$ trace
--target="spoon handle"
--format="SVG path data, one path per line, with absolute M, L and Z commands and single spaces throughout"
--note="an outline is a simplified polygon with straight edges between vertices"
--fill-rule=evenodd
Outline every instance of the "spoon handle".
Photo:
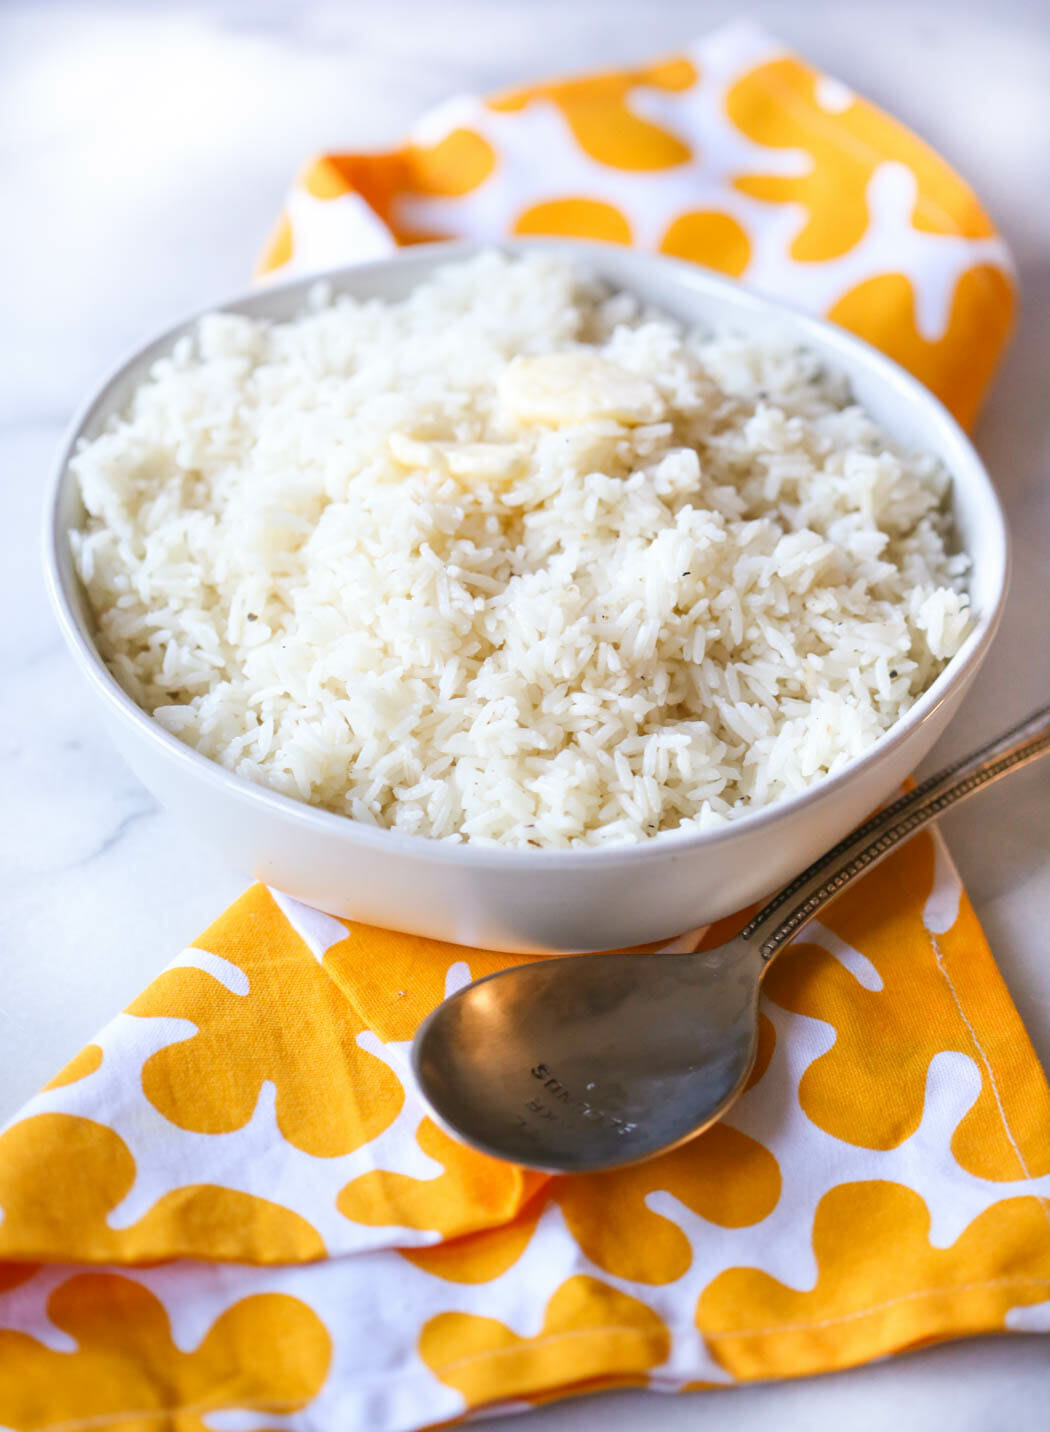
M 828 902 L 921 828 L 939 817 L 946 809 L 1016 769 L 1050 752 L 1050 707 L 1045 707 L 1005 734 L 934 775 L 865 822 L 817 860 L 772 898 L 741 932 L 741 938 L 755 942 L 764 961 L 772 959 Z

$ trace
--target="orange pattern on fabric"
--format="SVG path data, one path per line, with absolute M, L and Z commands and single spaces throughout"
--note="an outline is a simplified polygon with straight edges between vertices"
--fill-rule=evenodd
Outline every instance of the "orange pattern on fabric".
M 86 1262 L 151 1260 L 177 1256 L 217 1259 L 249 1259 L 266 1264 L 322 1258 L 325 1250 L 320 1236 L 301 1215 L 268 1200 L 220 1185 L 191 1183 L 165 1193 L 137 1223 L 125 1228 L 110 1228 L 107 1218 L 132 1189 L 136 1175 L 135 1161 L 121 1137 L 107 1125 L 65 1113 L 43 1113 L 21 1120 L 0 1135 L 0 1255 Z
M 359 193 L 380 218 L 392 228 L 392 206 L 397 195 L 410 183 L 410 171 L 405 150 L 370 154 L 328 154 L 312 162 L 301 174 L 298 182 L 311 196 L 329 199 L 353 192 Z
M 612 1369 L 620 1378 L 640 1374 L 666 1360 L 670 1350 L 670 1334 L 658 1315 L 645 1304 L 593 1278 L 578 1274 L 561 1285 L 548 1302 L 541 1332 L 534 1338 L 521 1338 L 497 1319 L 463 1313 L 443 1313 L 425 1323 L 419 1342 L 420 1357 L 441 1381 L 459 1391 L 471 1408 L 498 1399 L 525 1397 L 553 1388 L 564 1389 L 607 1376 Z
M 591 1379 L 585 1380 L 566 1387 L 554 1387 L 523 1397 L 521 1400 L 533 1408 L 545 1406 L 558 1401 L 594 1395 L 599 1392 L 637 1388 L 645 1388 L 649 1385 L 647 1376 L 643 1374 L 618 1376 L 614 1373 Z
M 902 274 L 881 274 L 864 281 L 842 296 L 830 309 L 828 317 L 876 345 L 919 378 L 948 405 L 963 426 L 972 426 L 1014 322 L 1015 292 L 1009 280 L 1000 269 L 982 264 L 963 273 L 956 287 L 944 335 L 932 341 L 919 334 L 915 317 L 915 297 L 911 280 Z
M 930 1216 L 924 1200 L 913 1190 L 897 1183 L 875 1181 L 838 1185 L 821 1199 L 814 1221 L 813 1246 L 820 1273 L 814 1290 L 796 1291 L 756 1268 L 731 1268 L 713 1280 L 699 1298 L 696 1321 L 721 1365 L 740 1379 L 793 1376 L 845 1367 L 926 1341 L 932 1327 L 940 1337 L 1000 1329 L 1008 1307 L 1043 1301 L 1050 1295 L 1050 1237 L 1046 1211 L 1034 1196 L 1007 1200 L 984 1211 L 948 1249 L 929 1244 Z
M 960 1123 L 953 1136 L 950 1148 L 959 1165 L 979 1178 L 1000 1181 L 1050 1175 L 1050 1087 L 1045 1080 L 1025 1081 L 1022 1070 L 1027 1066 L 1038 1068 L 1038 1060 L 1017 1010 L 995 968 L 983 955 L 988 946 L 968 896 L 962 894 L 957 918 L 950 928 L 930 940 L 959 1005 L 971 1022 L 980 1047 L 969 1051 L 983 1072 L 982 1103 Z M 989 1081 L 994 1076 L 997 1084 L 992 1094 L 1002 1113 L 996 1119 L 987 1096 Z
M 208 1432 L 205 1415 L 219 1410 L 248 1408 L 255 1412 L 293 1413 L 314 1399 L 325 1381 L 331 1354 L 330 1338 L 320 1319 L 305 1303 L 283 1294 L 254 1295 L 238 1302 L 216 1319 L 194 1351 L 185 1354 L 174 1345 L 166 1312 L 152 1293 L 133 1280 L 112 1274 L 87 1274 L 73 1277 L 54 1290 L 47 1304 L 50 1320 L 77 1343 L 75 1352 L 57 1352 L 22 1332 L 0 1329 L 0 1371 L 17 1368 L 17 1376 L 0 1376 L 0 1425 L 21 1432 L 40 1432 L 52 1426 L 118 1428 L 123 1432 L 144 1432 L 147 1428 L 177 1427 L 179 1432 Z
M 315 159 L 300 175 L 299 185 L 314 198 L 329 200 L 357 192 L 387 226 L 400 243 L 423 242 L 440 236 L 420 229 L 401 213 L 398 202 L 403 196 L 460 197 L 483 184 L 496 165 L 496 154 L 483 136 L 472 130 L 456 129 L 432 146 L 408 145 L 403 150 L 385 154 L 332 154 Z M 280 265 L 271 243 L 263 264 L 264 272 Z
M 831 114 L 818 103 L 819 72 L 793 58 L 780 58 L 747 72 L 728 92 L 726 109 L 739 131 L 759 143 L 775 149 L 803 150 L 813 161 L 804 175 L 742 174 L 733 181 L 738 191 L 768 202 L 802 204 L 808 219 L 791 246 L 791 256 L 802 262 L 817 262 L 839 257 L 859 243 L 869 224 L 867 188 L 877 166 L 891 161 L 905 164 L 914 174 L 919 187 L 911 219 L 916 228 L 931 233 L 984 237 L 994 232 L 988 218 L 971 191 L 938 155 L 895 121 L 862 99 L 855 98 L 842 110 Z
M 36 1263 L 14 1262 L 0 1262 L 0 1295 L 22 1285 L 35 1275 L 40 1265 Z
M 963 1166 L 982 1176 L 1015 1179 L 1025 1176 L 1000 1113 L 999 1099 L 949 983 L 938 964 L 936 948 L 919 915 L 934 886 L 934 846 L 929 832 L 923 832 L 888 858 L 825 911 L 821 919 L 831 931 L 871 961 L 883 984 L 880 990 L 869 990 L 815 940 L 801 940 L 773 966 L 765 980 L 765 996 L 783 1008 L 827 1022 L 837 1031 L 834 1046 L 806 1068 L 798 1088 L 799 1105 L 816 1125 L 846 1143 L 881 1150 L 894 1148 L 914 1133 L 922 1118 L 929 1062 L 941 1051 L 958 1051 L 973 1058 L 982 1076 L 981 1094 L 960 1124 L 954 1148 Z M 1050 1143 L 1044 1126 L 1032 1128 L 1029 1151 L 1035 1175 L 1050 1169 Z M 984 992 L 991 993 L 999 977 L 990 963 L 970 983 L 971 1008 L 980 1009 Z M 972 948 L 973 925 L 966 925 L 961 940 Z M 941 935 L 939 943 L 958 952 L 959 942 Z M 971 1169 L 965 1160 L 980 1148 L 979 1166 Z M 1008 1118 L 1013 1116 L 1012 1100 L 1005 1105 Z
M 325 200 L 336 198 L 354 190 L 354 181 L 344 169 L 340 156 L 324 156 L 310 164 L 300 177 L 300 182 L 303 189 L 314 198 Z
M 294 237 L 291 221 L 287 213 L 282 211 L 260 256 L 255 269 L 255 278 L 260 278 L 292 261 L 294 254 Z
M 500 1276 L 515 1264 L 527 1248 L 546 1202 L 542 1195 L 534 1198 L 513 1221 L 424 1248 L 399 1250 L 401 1256 L 426 1273 L 451 1282 L 468 1284 L 488 1282 Z
M 444 998 L 447 972 L 453 965 L 465 963 L 474 979 L 526 960 L 482 950 L 468 949 L 417 936 L 360 924 L 348 925 L 347 938 L 330 948 L 324 956 L 324 969 L 354 1007 L 360 1019 L 386 1043 L 410 1040 L 427 1014 Z
M 745 230 L 732 216 L 715 210 L 697 210 L 682 214 L 669 225 L 660 242 L 660 251 L 671 256 L 694 262 L 737 278 L 745 272 L 751 257 L 751 243 Z
M 50 1080 L 41 1087 L 45 1090 L 55 1089 L 78 1082 L 94 1072 L 101 1066 L 103 1059 L 103 1051 L 97 1044 L 89 1043 Z
M 537 203 L 522 211 L 514 223 L 512 232 L 517 235 L 544 235 L 565 236 L 630 245 L 632 241 L 631 227 L 627 218 L 619 208 L 607 202 L 584 198 L 568 198 Z
M 253 1116 L 264 1081 L 276 1086 L 276 1120 L 282 1134 L 292 1145 L 319 1158 L 345 1154 L 369 1141 L 393 1121 L 405 1100 L 401 1083 L 380 1059 L 358 1046 L 357 1035 L 366 1029 L 263 887 L 254 886 L 194 944 L 230 962 L 250 980 L 247 995 L 234 994 L 209 973 L 185 966 L 166 971 L 128 1009 L 134 1015 L 175 1017 L 193 1021 L 199 1032 L 161 1049 L 146 1061 L 142 1074 L 143 1089 L 150 1102 L 175 1125 L 201 1133 L 225 1133 L 244 1127 Z
M 666 1191 L 697 1215 L 719 1226 L 737 1228 L 759 1222 L 773 1210 L 780 1196 L 781 1180 L 777 1160 L 768 1149 L 727 1123 L 719 1123 L 703 1134 L 698 1140 L 643 1164 L 601 1174 L 577 1175 L 557 1182 L 554 1192 L 573 1237 L 590 1260 L 613 1276 L 645 1284 L 667 1284 L 682 1276 L 692 1264 L 692 1245 L 678 1225 L 647 1207 L 647 1200 L 656 1191 Z
M 491 109 L 501 112 L 519 111 L 541 100 L 556 105 L 581 149 L 595 161 L 619 170 L 646 171 L 664 169 L 684 163 L 692 157 L 692 150 L 682 139 L 640 116 L 630 105 L 631 92 L 641 86 L 679 93 L 697 83 L 697 71 L 690 61 L 680 58 L 636 70 L 611 72 L 537 85 L 503 93 L 486 101 Z
M 415 1136 L 420 1149 L 442 1166 L 442 1172 L 429 1180 L 384 1170 L 371 1170 L 348 1183 L 337 1196 L 337 1208 L 346 1218 L 371 1226 L 394 1226 L 437 1231 L 445 1237 L 453 1237 L 510 1220 L 546 1180 L 546 1176 L 482 1155 L 450 1138 L 429 1119 L 423 1119 Z
M 411 145 L 408 152 L 408 161 L 411 168 L 413 193 L 458 197 L 479 187 L 489 177 L 497 162 L 495 153 L 486 139 L 475 131 L 463 128 L 452 131 L 433 146 Z

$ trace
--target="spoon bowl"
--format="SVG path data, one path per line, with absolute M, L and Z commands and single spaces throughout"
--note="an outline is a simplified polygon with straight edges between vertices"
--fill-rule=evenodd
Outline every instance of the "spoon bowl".
M 456 1136 L 487 1154 L 550 1172 L 592 1172 L 645 1160 L 699 1134 L 724 1114 L 744 1089 L 757 1049 L 758 995 L 768 964 L 830 900 L 944 810 L 1004 775 L 1050 752 L 1050 706 L 978 751 L 939 773 L 858 828 L 776 895 L 733 939 L 715 948 L 691 953 L 626 952 L 564 957 L 511 968 L 471 983 L 440 1005 L 420 1027 L 413 1045 L 413 1067 L 420 1087 L 438 1120 Z
M 449 999 L 422 1029 L 416 1047 L 417 1075 L 439 1120 L 486 1153 L 551 1170 L 588 1171 L 643 1160 L 685 1139 L 718 1118 L 747 1078 L 755 1059 L 758 991 L 764 963 L 753 946 L 736 940 L 703 954 L 603 954 L 547 959 L 478 980 Z

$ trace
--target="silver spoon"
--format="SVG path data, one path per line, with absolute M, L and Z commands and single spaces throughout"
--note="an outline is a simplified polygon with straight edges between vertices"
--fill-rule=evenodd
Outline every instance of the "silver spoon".
M 773 959 L 828 902 L 900 844 L 952 805 L 1006 774 L 1050 752 L 1050 711 L 1048 706 L 1006 734 L 935 775 L 863 824 L 772 898 L 735 938 L 712 950 L 688 954 L 623 953 L 560 957 L 518 966 L 477 980 L 445 1001 L 424 1022 L 413 1041 L 412 1064 L 419 1086 L 439 1121 L 455 1136 L 487 1154 L 551 1172 L 592 1172 L 645 1160 L 690 1139 L 724 1115 L 745 1086 L 756 1055 L 760 982 Z

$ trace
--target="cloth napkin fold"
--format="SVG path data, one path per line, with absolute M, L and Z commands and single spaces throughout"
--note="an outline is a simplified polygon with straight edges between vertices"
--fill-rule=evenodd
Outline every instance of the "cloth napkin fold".
M 937 1339 L 987 1331 L 1050 1330 L 1050 1091 L 942 843 L 924 832 L 836 902 L 770 973 L 764 992 L 760 1059 L 741 1103 L 702 1139 L 638 1168 L 553 1180 L 464 1150 L 426 1118 L 408 1076 L 407 1049 L 419 1021 L 449 991 L 514 959 L 360 926 L 255 885 L 68 1065 L 0 1134 L 0 1426 L 11 1429 L 80 1428 L 400 1432 L 449 1421 L 477 1408 L 521 1409 L 558 1395 L 627 1384 L 671 1391 L 837 1369 Z M 290 197 L 263 268 L 312 269 L 437 235 L 568 233 L 657 248 L 707 264 L 846 324 L 905 362 L 969 422 L 1009 331 L 1013 299 L 1007 252 L 973 195 L 940 159 L 900 126 L 751 27 L 732 27 L 658 64 L 443 105 L 393 154 L 325 156 L 308 167 Z M 702 937 L 717 944 L 733 926 L 727 920 Z

